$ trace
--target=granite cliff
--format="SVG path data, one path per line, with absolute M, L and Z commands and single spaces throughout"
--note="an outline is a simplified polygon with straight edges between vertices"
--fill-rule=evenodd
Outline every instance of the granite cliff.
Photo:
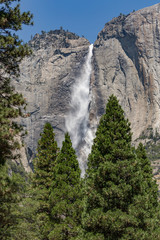
M 37 141 L 44 126 L 45 122 L 50 122 L 54 128 L 58 145 L 61 145 L 62 140 L 64 139 L 65 127 L 65 117 L 69 110 L 69 104 L 71 92 L 71 88 L 75 80 L 79 75 L 84 61 L 87 54 L 90 43 L 85 38 L 81 38 L 74 34 L 61 29 L 61 30 L 50 31 L 49 33 L 42 32 L 42 35 L 36 34 L 29 44 L 33 51 L 32 55 L 24 60 L 20 66 L 21 72 L 20 78 L 15 80 L 14 84 L 17 90 L 23 94 L 28 103 L 26 117 L 22 121 L 23 127 L 27 130 L 28 134 L 24 140 L 26 147 L 27 160 L 30 162 L 36 151 Z
M 134 141 L 136 139 L 150 127 L 159 132 L 160 130 L 160 100 L 159 96 L 160 88 L 160 65 L 159 67 L 160 59 L 160 4 L 158 4 L 132 13 L 126 16 L 120 16 L 107 23 L 102 31 L 98 35 L 98 37 L 94 45 L 94 70 L 92 80 L 92 84 L 94 103 L 92 108 L 96 115 L 100 115 L 103 113 L 106 101 L 110 94 L 115 94 L 118 98 L 124 110 L 132 125 L 133 137 Z
M 92 97 L 90 114 L 91 124 L 92 126 L 96 125 L 96 117 L 98 122 L 99 117 L 104 111 L 106 102 L 110 94 L 116 95 L 119 101 L 131 123 L 134 145 L 141 141 L 145 144 L 148 152 L 148 155 L 152 161 L 156 177 L 159 178 L 160 142 L 160 57 L 160 4 L 155 5 L 127 15 L 127 16 L 121 15 L 107 23 L 103 29 L 98 35 L 96 42 L 94 43 L 93 64 L 93 71 L 91 80 L 92 86 Z
M 131 123 L 133 135 L 133 139 L 135 143 L 140 139 L 147 142 L 152 137 L 156 136 L 156 141 L 159 142 L 160 128 L 160 96 L 159 98 L 160 87 L 160 4 L 155 5 L 132 13 L 126 16 L 122 15 L 111 20 L 98 35 L 97 39 L 94 44 L 92 62 L 92 70 L 90 83 L 91 101 L 89 108 L 89 128 L 94 132 L 97 126 L 100 116 L 104 113 L 105 106 L 108 98 L 112 93 L 117 96 L 125 112 Z M 22 62 L 21 67 L 21 76 L 14 83 L 17 90 L 21 92 L 27 100 L 28 104 L 27 112 L 29 113 L 27 118 L 23 119 L 23 125 L 27 129 L 28 133 L 24 140 L 26 144 L 28 162 L 35 152 L 37 141 L 45 122 L 50 121 L 55 130 L 56 136 L 59 146 L 63 140 L 65 129 L 65 118 L 70 109 L 71 89 L 77 77 L 79 76 L 87 54 L 90 43 L 85 38 L 81 38 L 72 33 L 65 31 L 61 29 L 47 33 L 37 34 L 29 43 L 33 50 L 33 55 Z

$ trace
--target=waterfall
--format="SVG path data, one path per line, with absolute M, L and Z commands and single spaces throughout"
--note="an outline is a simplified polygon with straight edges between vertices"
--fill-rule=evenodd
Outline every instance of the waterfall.
M 90 92 L 90 79 L 92 67 L 91 63 L 93 48 L 93 44 L 89 45 L 89 50 L 85 60 L 85 62 L 82 68 L 80 76 L 76 79 L 72 89 L 71 96 L 70 109 L 71 109 L 68 115 L 65 120 L 66 129 L 69 133 L 71 138 L 74 149 L 78 149 L 80 144 L 85 141 L 87 143 L 82 146 L 83 157 L 79 156 L 79 161 L 80 167 L 82 171 L 82 175 L 84 175 L 85 167 L 82 158 L 84 159 L 84 154 L 87 157 L 91 147 L 93 137 L 91 131 L 88 126 L 89 114 Z

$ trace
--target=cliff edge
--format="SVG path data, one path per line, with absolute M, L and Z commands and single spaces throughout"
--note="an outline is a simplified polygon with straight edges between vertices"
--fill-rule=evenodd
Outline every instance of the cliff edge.
M 29 44 L 32 49 L 33 53 L 31 56 L 24 59 L 20 66 L 21 73 L 20 78 L 15 80 L 14 83 L 16 90 L 22 93 L 28 104 L 26 114 L 26 118 L 22 119 L 22 124 L 28 133 L 24 140 L 26 147 L 27 160 L 30 162 L 35 154 L 38 140 L 46 122 L 50 122 L 54 129 L 58 145 L 61 145 L 65 132 L 65 117 L 69 110 L 69 106 L 72 85 L 74 84 L 75 80 L 80 73 L 81 67 L 88 52 L 88 48 L 90 44 L 85 38 L 81 38 L 70 32 L 62 30 L 51 31 L 48 33 L 42 32 L 42 35 L 36 34 Z
M 160 133 L 160 99 L 159 95 L 160 89 L 160 4 L 157 4 L 132 13 L 126 16 L 122 15 L 114 19 L 105 25 L 104 29 L 100 32 L 94 45 L 94 70 L 92 78 L 93 103 L 91 111 L 97 116 L 101 115 L 104 111 L 105 105 L 108 98 L 112 93 L 117 96 L 125 112 L 131 123 L 133 134 L 133 140 L 135 140 L 143 134 L 147 134 L 148 128 Z

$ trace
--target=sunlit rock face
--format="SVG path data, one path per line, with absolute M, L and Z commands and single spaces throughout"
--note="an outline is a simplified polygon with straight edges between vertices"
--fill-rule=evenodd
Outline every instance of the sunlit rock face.
M 134 141 L 141 136 L 142 132 L 147 135 L 147 130 L 153 128 L 153 132 L 160 132 L 160 38 L 160 4 L 155 5 L 132 13 L 126 16 L 120 16 L 107 23 L 104 28 L 98 35 L 97 39 L 94 44 L 91 62 L 92 66 L 89 89 L 90 101 L 88 105 L 88 123 L 87 121 L 88 134 L 79 143 L 79 148 L 77 151 L 79 155 L 84 154 L 86 144 L 90 144 L 96 130 L 100 116 L 104 113 L 106 102 L 111 94 L 116 95 L 119 101 L 131 123 Z M 57 141 L 60 147 L 66 129 L 66 120 L 71 110 L 72 93 L 73 87 L 77 79 L 81 76 L 88 52 L 90 43 L 85 38 L 81 38 L 72 33 L 61 30 L 56 30 L 40 35 L 36 34 L 34 38 L 29 42 L 33 50 L 33 55 L 23 61 L 20 67 L 21 71 L 21 75 L 19 79 L 14 82 L 16 89 L 22 93 L 28 102 L 28 106 L 27 110 L 29 117 L 24 119 L 22 123 L 29 133 L 25 139 L 28 160 L 32 158 L 35 152 L 39 135 L 43 128 L 45 122 L 50 122 L 54 128 Z
M 24 139 L 26 146 L 28 160 L 32 159 L 37 147 L 37 142 L 40 137 L 40 132 L 42 132 L 45 122 L 50 122 L 54 128 L 54 130 L 59 147 L 64 139 L 65 127 L 65 118 L 69 111 L 71 95 L 71 90 L 75 80 L 79 75 L 90 45 L 89 41 L 84 38 L 81 38 L 74 34 L 63 30 L 56 30 L 41 34 L 43 35 L 36 34 L 34 38 L 29 43 L 33 51 L 32 56 L 25 58 L 20 66 L 21 74 L 20 78 L 15 81 L 14 84 L 17 90 L 23 94 L 28 103 L 26 114 L 29 116 L 23 119 L 22 123 L 29 133 Z
M 133 140 L 137 139 L 138 137 L 150 127 L 157 129 L 160 133 L 160 50 L 160 4 L 155 5 L 132 13 L 126 16 L 120 16 L 107 23 L 102 31 L 98 35 L 98 37 L 94 45 L 94 62 L 92 78 L 92 102 L 90 114 L 91 120 L 96 124 L 96 118 L 102 115 L 108 98 L 112 93 L 117 96 L 125 112 L 131 123 L 133 134 Z

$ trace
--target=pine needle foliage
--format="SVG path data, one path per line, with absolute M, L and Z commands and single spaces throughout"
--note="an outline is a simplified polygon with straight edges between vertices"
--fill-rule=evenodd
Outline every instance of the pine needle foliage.
M 19 240 L 23 239 L 26 240 L 32 239 L 36 240 L 40 240 L 44 239 L 42 233 L 41 235 L 40 227 L 40 223 L 38 220 L 37 215 L 37 211 L 39 208 L 40 203 L 37 200 L 37 189 L 33 189 L 30 180 L 32 179 L 32 175 L 31 173 L 28 177 L 28 181 L 25 183 L 25 187 L 21 200 L 16 206 L 14 213 L 14 220 L 16 224 L 14 224 L 14 225 L 10 231 L 10 239 L 8 236 L 7 240 L 12 240 L 14 239 Z
M 52 240 L 56 239 L 57 240 L 64 240 L 75 239 L 78 234 L 80 226 L 80 221 L 82 206 L 81 202 L 80 177 L 80 171 L 78 161 L 74 150 L 68 133 L 66 133 L 64 141 L 60 152 L 57 158 L 55 166 L 53 170 L 54 179 L 53 181 L 51 194 L 50 196 L 51 212 L 53 224 L 53 229 L 49 235 L 49 239 Z
M 13 239 L 12 233 L 13 229 L 16 229 L 18 222 L 17 209 L 18 205 L 21 201 L 24 194 L 25 186 L 25 182 L 23 178 L 18 174 L 11 173 L 13 174 L 10 177 L 7 168 L 7 166 L 0 166 L 0 239 L 3 240 L 9 239 Z
M 140 143 L 137 148 L 136 151 L 137 157 L 139 161 L 142 172 L 144 185 L 145 184 L 146 184 L 145 189 L 148 193 L 153 193 L 149 195 L 151 197 L 150 202 L 155 208 L 157 206 L 158 192 L 158 187 L 155 180 L 153 179 L 153 175 L 151 165 L 151 163 L 147 156 L 145 148 L 142 143 Z
M 85 190 L 84 209 L 82 217 L 84 232 L 83 239 L 115 240 L 122 239 L 128 240 L 149 239 L 151 232 L 151 228 L 155 230 L 157 225 L 158 218 L 154 219 L 154 216 L 157 205 L 157 198 L 151 202 L 153 196 L 153 192 L 147 191 L 145 180 L 147 180 L 144 176 L 144 170 L 142 170 L 143 160 L 139 160 L 134 149 L 131 144 L 131 137 L 132 137 L 129 120 L 125 119 L 124 112 L 118 102 L 117 98 L 112 95 L 109 99 L 106 107 L 106 111 L 100 121 L 93 144 L 91 153 L 88 159 L 88 167 L 85 182 Z M 154 198 L 156 196 L 154 192 Z
M 57 146 L 57 142 L 55 140 L 55 135 L 52 127 L 50 123 L 46 123 L 44 127 L 43 131 L 40 135 L 42 136 L 38 142 L 37 153 L 36 157 L 34 161 L 34 165 L 33 186 L 34 196 L 38 203 L 37 210 L 37 222 L 39 222 L 39 227 L 42 238 L 43 239 L 48 239 L 47 236 L 50 230 L 50 206 L 49 201 L 50 189 L 52 185 L 53 177 L 53 170 L 57 156 L 59 150 Z
M 52 182 L 51 180 L 52 176 L 52 169 L 55 164 L 56 159 L 58 151 L 57 143 L 55 140 L 55 135 L 53 129 L 53 128 L 50 123 L 46 123 L 44 127 L 43 131 L 40 135 L 41 137 L 38 142 L 37 153 L 36 157 L 34 161 L 34 185 L 39 187 L 43 187 L 44 185 L 48 190 Z
M 29 12 L 25 12 L 21 13 L 19 4 L 15 5 L 21 0 L 0 0 L 0 163 L 4 164 L 6 159 L 13 159 L 12 151 L 20 146 L 16 140 L 15 142 L 15 136 L 22 130 L 20 126 L 13 121 L 16 117 L 22 116 L 21 106 L 25 105 L 25 101 L 21 94 L 16 93 L 11 85 L 11 78 L 19 76 L 19 64 L 23 58 L 31 53 L 31 52 L 27 45 L 23 43 L 15 33 L 17 31 L 22 29 L 22 25 L 32 25 L 32 14 Z
M 6 162 L 10 162 L 11 159 L 18 157 L 13 154 L 13 150 L 18 149 L 21 145 L 15 140 L 15 136 L 21 132 L 22 128 L 15 121 L 18 117 L 23 115 L 21 111 L 21 107 L 25 105 L 25 101 L 21 94 L 15 92 L 14 88 L 11 85 L 11 80 L 16 77 L 18 77 L 20 72 L 19 68 L 19 64 L 23 58 L 31 53 L 31 52 L 27 45 L 22 42 L 16 34 L 16 31 L 21 30 L 23 25 L 32 25 L 32 14 L 29 12 L 21 12 L 19 4 L 20 0 L 0 0 L 0 239 L 12 239 L 12 230 L 16 225 L 17 223 L 16 206 L 20 203 L 24 187 L 22 178 L 17 174 L 16 176 L 10 169 L 9 171 Z

